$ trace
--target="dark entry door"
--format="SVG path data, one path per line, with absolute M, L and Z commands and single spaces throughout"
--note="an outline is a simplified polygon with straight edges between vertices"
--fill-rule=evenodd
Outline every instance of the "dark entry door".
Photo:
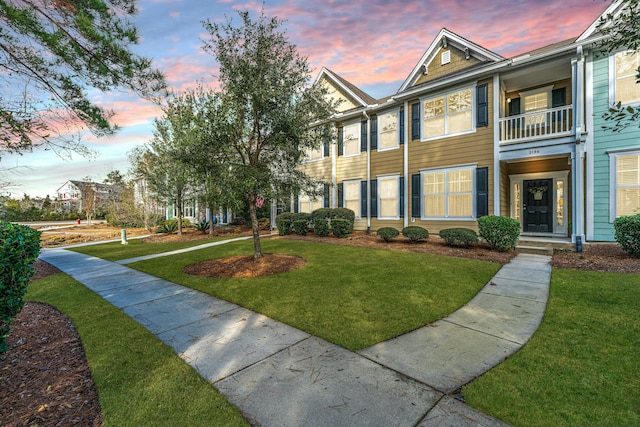
M 553 202 L 553 179 L 539 179 L 537 180 L 528 180 L 523 182 L 524 197 L 523 214 L 523 231 L 528 232 L 540 232 L 549 233 L 553 232 L 553 208 L 552 210 Z

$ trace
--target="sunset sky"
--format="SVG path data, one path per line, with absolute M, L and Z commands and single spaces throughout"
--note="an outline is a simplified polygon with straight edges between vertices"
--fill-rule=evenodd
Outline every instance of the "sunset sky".
M 511 57 L 535 48 L 580 35 L 611 3 L 603 0 L 432 0 L 426 1 L 340 0 L 265 0 L 265 14 L 286 20 L 284 26 L 289 39 L 308 60 L 316 75 L 324 66 L 339 74 L 377 99 L 395 93 L 438 33 L 443 27 L 505 57 Z M 212 84 L 218 67 L 213 57 L 202 50 L 202 40 L 208 37 L 201 23 L 205 19 L 220 23 L 227 16 L 239 25 L 237 10 L 261 11 L 262 1 L 204 0 L 138 0 L 139 13 L 134 20 L 142 40 L 133 50 L 153 59 L 157 67 L 164 72 L 171 87 L 176 90 L 193 87 L 196 81 Z M 117 113 L 114 120 L 122 128 L 116 136 L 102 139 L 87 136 L 85 144 L 98 152 L 98 157 L 90 160 L 75 155 L 71 160 L 63 160 L 50 151 L 36 151 L 19 156 L 3 155 L 0 164 L 1 170 L 12 169 L 4 178 L 13 184 L 8 190 L 14 197 L 55 195 L 56 190 L 69 179 L 80 180 L 89 177 L 101 183 L 109 171 L 117 169 L 126 174 L 129 168 L 127 153 L 135 146 L 148 142 L 152 136 L 152 120 L 160 114 L 156 106 L 123 93 L 96 94 L 94 100 Z

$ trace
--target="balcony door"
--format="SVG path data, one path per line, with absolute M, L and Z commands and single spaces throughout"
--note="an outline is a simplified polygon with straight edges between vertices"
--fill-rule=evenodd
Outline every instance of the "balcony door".
M 554 192 L 553 179 L 535 179 L 533 180 L 524 180 L 523 183 L 523 231 L 534 233 L 553 233 L 554 204 L 553 197 Z

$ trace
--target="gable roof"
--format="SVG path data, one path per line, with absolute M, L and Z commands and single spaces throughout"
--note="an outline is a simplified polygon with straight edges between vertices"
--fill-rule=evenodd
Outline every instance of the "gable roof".
M 622 10 L 626 5 L 623 0 L 614 0 L 609 6 L 592 24 L 577 38 L 576 42 L 581 42 L 590 38 L 598 34 L 598 28 L 600 24 L 602 19 L 606 19 L 610 15 L 615 18 L 620 14 Z M 606 26 L 610 25 L 610 21 Z
M 495 63 L 505 60 L 502 56 L 480 46 L 444 28 L 442 28 L 427 50 L 415 66 L 410 74 L 398 90 L 399 93 L 405 90 L 415 83 L 422 73 L 422 69 L 423 65 L 428 65 L 433 59 L 441 47 L 451 45 L 462 51 L 469 52 L 467 53 L 485 63 Z
M 376 104 L 377 100 L 348 81 L 334 72 L 325 67 L 324 66 L 316 78 L 314 84 L 318 83 L 324 76 L 338 86 L 353 99 L 354 103 L 359 104 L 363 107 L 370 105 Z

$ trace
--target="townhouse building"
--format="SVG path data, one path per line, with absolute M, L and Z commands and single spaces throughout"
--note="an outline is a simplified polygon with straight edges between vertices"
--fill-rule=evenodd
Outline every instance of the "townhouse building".
M 387 225 L 398 229 L 415 224 L 435 233 L 444 228 L 461 227 L 477 229 L 477 218 L 486 215 L 508 216 L 521 222 L 521 235 L 576 240 L 613 240 L 613 218 L 638 211 L 640 204 L 640 133 L 636 125 L 619 134 L 602 129 L 602 113 L 616 100 L 632 106 L 640 101 L 638 85 L 628 77 L 638 68 L 638 55 L 623 51 L 606 54 L 598 52 L 597 19 L 582 35 L 509 58 L 505 58 L 445 28 L 441 30 L 395 94 L 376 100 L 329 69 L 323 68 L 314 83 L 328 86 L 332 98 L 341 100 L 339 110 L 332 118 L 336 131 L 336 142 L 310 152 L 302 170 L 323 184 L 324 197 L 315 199 L 302 194 L 294 202 L 294 210 L 310 212 L 320 207 L 347 207 L 356 213 L 355 230 L 376 230 Z M 617 0 L 602 14 L 615 13 L 623 4 Z

